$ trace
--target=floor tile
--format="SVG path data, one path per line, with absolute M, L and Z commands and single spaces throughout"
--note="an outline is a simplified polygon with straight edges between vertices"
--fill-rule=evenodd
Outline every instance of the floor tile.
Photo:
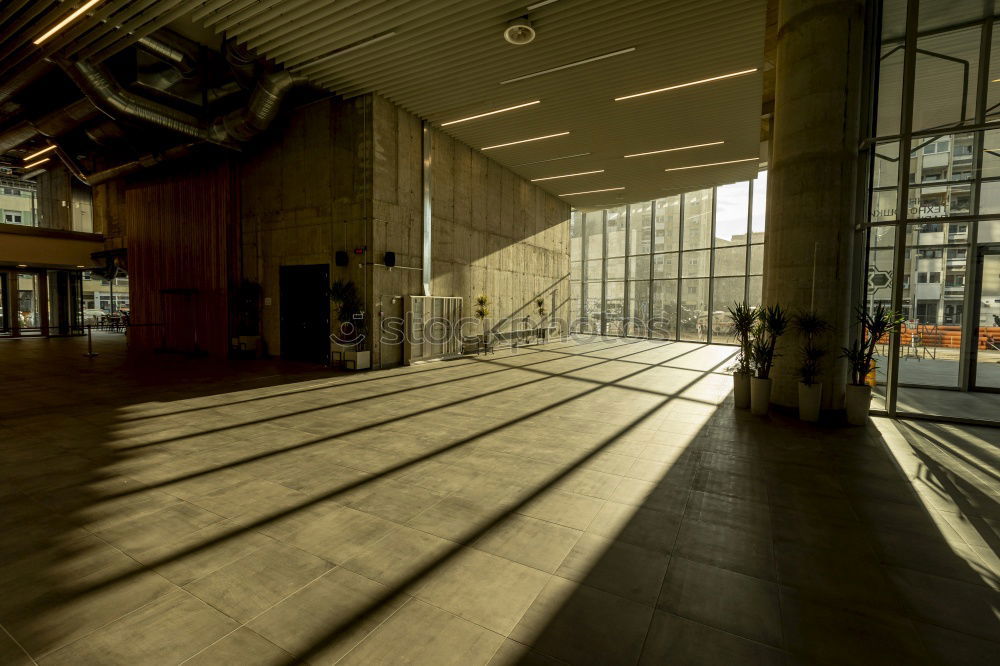
M 409 601 L 338 663 L 348 665 L 368 666 L 374 664 L 408 663 L 417 666 L 464 666 L 487 663 L 504 640 L 503 636 L 426 603 L 414 599 Z
M 194 595 L 241 622 L 246 622 L 330 569 L 332 565 L 325 560 L 288 545 L 273 541 L 206 576 L 185 585 L 185 589 Z
M 690 666 L 726 666 L 738 664 L 749 666 L 781 666 L 786 663 L 784 654 L 779 651 L 749 640 L 658 610 L 654 614 L 639 663 L 643 666 L 675 663 Z
M 777 584 L 716 567 L 691 561 L 675 555 L 671 560 L 657 603 L 658 608 L 694 621 L 772 646 L 781 647 L 781 621 Z
M 668 555 L 624 542 L 605 538 L 592 534 L 584 534 L 576 543 L 555 573 L 560 577 L 583 583 L 591 587 L 608 592 L 645 605 L 654 605 L 669 559 Z

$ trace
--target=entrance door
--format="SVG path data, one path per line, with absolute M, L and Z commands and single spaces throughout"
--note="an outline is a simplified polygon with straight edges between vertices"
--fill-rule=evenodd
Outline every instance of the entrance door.
M 280 288 L 280 339 L 281 357 L 286 360 L 292 360 L 323 364 L 329 364 L 330 339 L 329 264 L 322 265 L 281 266 L 279 270 Z
M 1000 245 L 988 245 L 979 247 L 976 270 L 977 289 L 976 294 L 978 344 L 975 353 L 972 377 L 973 389 L 1000 390 Z

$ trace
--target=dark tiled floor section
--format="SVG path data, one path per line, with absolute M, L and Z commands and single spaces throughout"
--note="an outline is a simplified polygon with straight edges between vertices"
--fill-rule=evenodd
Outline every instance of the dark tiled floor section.
M 733 348 L 619 339 L 563 341 L 517 353 L 346 376 L 270 363 L 222 364 L 166 359 L 151 365 L 129 365 L 120 353 L 120 338 L 100 338 L 97 360 L 82 359 L 79 340 L 0 341 L 0 450 L 3 454 L 0 526 L 0 662 L 7 664 L 463 664 L 987 664 L 1000 654 L 998 611 L 998 431 L 877 420 L 866 428 L 812 428 L 778 415 L 760 419 L 732 409 L 725 367 Z

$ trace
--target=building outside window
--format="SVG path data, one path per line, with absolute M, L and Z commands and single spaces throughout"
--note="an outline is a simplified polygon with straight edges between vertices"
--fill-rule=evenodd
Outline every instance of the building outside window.
M 601 211 L 574 211 L 570 224 L 570 302 L 572 331 L 656 338 L 728 343 L 733 342 L 727 308 L 745 300 L 755 305 L 761 302 L 767 173 L 762 171 L 759 178 Z

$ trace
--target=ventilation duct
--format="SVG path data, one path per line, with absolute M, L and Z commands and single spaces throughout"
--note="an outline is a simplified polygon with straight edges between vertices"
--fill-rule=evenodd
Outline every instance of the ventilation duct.
M 31 65 L 19 71 L 14 75 L 0 82 L 0 104 L 2 104 L 28 86 L 41 78 L 46 74 L 53 70 L 55 66 L 47 60 L 40 59 L 34 61 Z
M 216 120 L 209 131 L 215 142 L 230 140 L 244 142 L 249 141 L 270 126 L 279 113 L 282 101 L 287 94 L 300 80 L 286 71 L 280 71 L 265 76 L 259 80 L 246 107 L 239 109 Z
M 139 39 L 136 45 L 141 50 L 175 67 L 184 78 L 190 78 L 196 75 L 198 68 L 194 51 L 190 46 L 177 37 L 166 31 L 162 30 L 153 34 Z
M 18 124 L 0 134 L 0 155 L 40 135 L 48 137 L 54 137 L 64 134 L 97 115 L 97 109 L 86 99 L 82 99 L 65 108 L 49 114 L 36 121 L 25 121 Z
M 62 66 L 67 74 L 98 108 L 113 119 L 127 117 L 203 140 L 212 140 L 195 116 L 138 96 L 124 89 L 107 71 L 104 67 L 83 61 L 67 63 Z

